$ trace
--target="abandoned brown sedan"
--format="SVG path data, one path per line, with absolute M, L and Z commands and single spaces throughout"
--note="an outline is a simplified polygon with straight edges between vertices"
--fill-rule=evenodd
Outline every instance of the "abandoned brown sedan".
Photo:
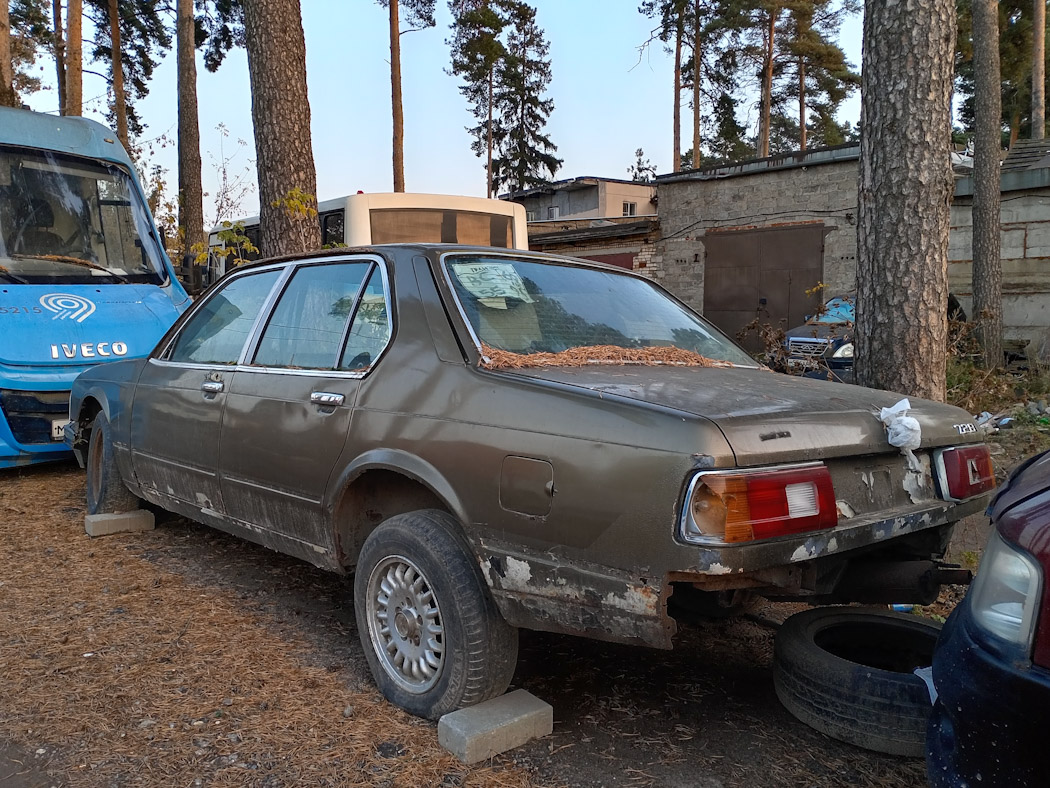
M 816 601 L 920 601 L 933 595 L 946 570 L 938 564 L 954 521 L 983 507 L 993 480 L 987 452 L 966 412 L 929 401 L 911 403 L 922 442 L 909 458 L 890 443 L 876 410 L 899 399 L 890 393 L 776 374 L 760 366 L 718 331 L 649 280 L 619 270 L 540 254 L 442 245 L 392 245 L 263 262 L 240 269 L 217 284 L 180 319 L 147 359 L 104 364 L 82 374 L 73 387 L 68 439 L 86 467 L 90 512 L 126 510 L 146 501 L 340 573 L 354 570 L 357 625 L 375 680 L 391 702 L 429 718 L 503 693 L 514 672 L 519 626 L 669 649 L 679 616 L 717 608 L 733 611 L 754 595 Z

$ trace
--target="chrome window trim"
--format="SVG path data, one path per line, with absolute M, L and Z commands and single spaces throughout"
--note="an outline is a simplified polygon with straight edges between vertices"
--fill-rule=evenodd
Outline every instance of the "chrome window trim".
M 383 257 L 376 254 L 356 254 L 337 257 L 310 258 L 269 264 L 234 273 L 224 282 L 223 286 L 208 294 L 199 304 L 203 305 L 233 282 L 245 277 L 273 270 L 282 270 L 259 311 L 238 360 L 230 364 L 172 361 L 167 357 L 194 316 L 203 306 L 194 305 L 194 313 L 166 345 L 162 353 L 149 357 L 148 362 L 164 367 L 211 371 L 220 370 L 344 379 L 363 379 L 385 355 L 395 336 L 395 314 L 388 271 Z M 368 262 L 372 264 L 363 281 L 362 288 L 367 285 L 368 279 L 376 269 L 380 271 L 390 324 L 390 333 L 382 350 L 365 370 L 351 372 L 337 368 L 325 369 L 299 369 L 248 364 L 247 359 L 254 357 L 264 327 L 270 318 L 278 300 L 285 291 L 295 271 L 307 266 L 340 264 L 348 262 Z M 349 314 L 337 364 L 345 350 L 346 335 L 357 311 L 359 299 Z

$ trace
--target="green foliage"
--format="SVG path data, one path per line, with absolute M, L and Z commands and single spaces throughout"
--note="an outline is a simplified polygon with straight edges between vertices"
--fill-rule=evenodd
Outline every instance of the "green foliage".
M 471 149 L 481 158 L 493 154 L 491 180 L 493 190 L 502 186 L 516 190 L 548 183 L 562 163 L 554 155 L 556 147 L 542 130 L 554 107 L 553 100 L 542 98 L 551 78 L 548 46 L 542 30 L 535 24 L 536 10 L 521 0 L 449 0 L 454 15 L 453 36 L 448 42 L 452 50 L 451 73 L 464 81 L 459 90 L 467 100 L 477 124 L 467 129 L 473 138 Z
M 506 56 L 497 64 L 493 104 L 498 115 L 497 154 L 493 160 L 492 180 L 494 191 L 506 186 L 511 191 L 520 191 L 549 183 L 563 162 L 553 154 L 557 149 L 543 129 L 554 107 L 553 99 L 542 98 L 551 80 L 549 49 L 543 30 L 536 25 L 536 10 L 525 2 L 512 4 L 508 17 L 509 33 L 506 46 Z
M 1033 0 L 999 0 L 1000 67 L 1002 92 L 1003 127 L 1010 130 L 1010 137 L 1030 136 L 1031 110 L 1032 25 Z M 974 128 L 974 89 L 972 30 L 972 0 L 957 0 L 956 83 L 956 98 L 960 100 L 959 121 L 966 131 Z M 1050 96 L 1050 81 L 1046 92 Z
M 310 234 L 307 228 L 315 226 L 318 214 L 316 207 L 317 203 L 315 196 L 305 192 L 296 187 L 286 193 L 285 196 L 271 203 L 272 207 L 281 208 L 285 214 L 292 222 L 292 226 L 298 229 L 300 234 L 300 247 L 305 249 L 310 247 Z
M 136 137 L 142 134 L 144 126 L 135 108 L 135 102 L 148 94 L 150 81 L 157 65 L 172 45 L 171 30 L 166 26 L 162 6 L 150 0 L 117 0 L 122 53 L 121 63 L 125 87 L 129 136 Z M 89 54 L 94 60 L 111 66 L 111 45 L 108 1 L 104 0 L 84 0 L 84 14 L 93 21 L 95 28 L 94 45 Z M 116 125 L 112 111 L 109 118 L 111 124 Z
M 223 248 L 212 248 L 211 253 L 227 262 L 226 270 L 230 270 L 231 266 L 239 266 L 249 261 L 251 255 L 258 254 L 259 249 L 255 247 L 245 233 L 243 222 L 222 221 L 221 225 L 223 229 L 217 233 L 217 239 L 223 243 Z M 204 250 L 195 258 L 198 265 L 207 262 L 208 250 Z
M 197 48 L 204 46 L 204 64 L 208 71 L 215 72 L 231 49 L 245 46 L 244 17 L 242 0 L 195 0 L 195 41 Z
M 26 95 L 42 90 L 42 79 L 34 72 L 37 60 L 44 53 L 53 53 L 54 47 L 49 15 L 49 3 L 45 0 L 12 0 L 9 5 L 10 43 L 14 88 L 17 95 Z
M 643 148 L 638 148 L 635 152 L 635 163 L 626 169 L 632 181 L 643 183 L 648 183 L 652 181 L 656 174 L 656 169 L 649 159 L 645 155 Z
M 435 12 L 436 8 L 436 0 L 398 0 L 398 6 L 399 16 L 405 23 L 409 25 L 412 31 L 436 26 Z M 390 0 L 377 0 L 378 4 L 384 8 L 389 8 Z M 402 33 L 411 31 L 401 31 Z

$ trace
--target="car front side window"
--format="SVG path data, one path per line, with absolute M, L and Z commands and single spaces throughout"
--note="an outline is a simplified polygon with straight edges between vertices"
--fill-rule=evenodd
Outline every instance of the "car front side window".
M 167 360 L 175 362 L 202 363 L 232 365 L 237 364 L 260 310 L 282 272 L 279 268 L 233 279 L 208 299 L 188 321 L 176 340 Z
M 281 297 L 262 335 L 253 363 L 260 366 L 314 369 L 331 369 L 335 367 L 344 331 L 372 261 L 305 266 L 296 271 Z

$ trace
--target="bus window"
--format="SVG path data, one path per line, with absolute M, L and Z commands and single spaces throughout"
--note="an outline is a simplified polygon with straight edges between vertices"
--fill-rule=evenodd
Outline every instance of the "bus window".
M 344 245 L 344 212 L 340 210 L 321 215 L 322 231 L 322 245 L 326 247 L 332 247 Z

